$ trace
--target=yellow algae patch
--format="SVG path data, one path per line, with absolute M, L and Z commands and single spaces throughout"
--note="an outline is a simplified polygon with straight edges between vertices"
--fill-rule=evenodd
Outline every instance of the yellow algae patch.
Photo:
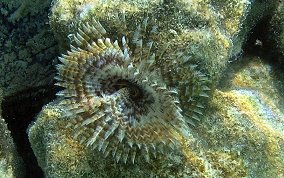
M 223 135 L 229 130 L 229 137 L 221 142 L 217 142 L 216 144 L 228 145 L 230 143 L 241 144 L 231 148 L 232 149 L 240 150 L 240 154 L 243 154 L 243 159 L 249 161 L 245 155 L 255 156 L 256 157 L 251 159 L 258 159 L 257 165 L 258 164 L 270 169 L 264 169 L 262 175 L 267 175 L 279 177 L 283 176 L 284 166 L 283 158 L 284 158 L 283 148 L 284 142 L 284 121 L 283 114 L 277 111 L 270 109 L 270 104 L 273 102 L 265 103 L 256 92 L 245 90 L 234 90 L 227 92 L 215 90 L 213 102 L 216 107 L 219 108 L 219 113 L 222 119 L 221 121 L 224 128 L 220 128 L 220 130 L 215 130 L 215 134 Z M 243 143 L 240 141 L 244 139 L 248 140 Z M 249 164 L 250 169 L 252 169 L 253 164 Z M 255 150 L 256 153 L 249 153 Z M 217 139 L 213 137 L 212 140 Z M 220 138 L 225 139 L 221 136 Z
M 268 64 L 264 64 L 260 59 L 260 58 L 255 57 L 251 58 L 249 57 L 245 59 L 249 61 L 244 68 L 243 68 L 235 74 L 232 83 L 234 86 L 243 87 L 258 88 L 258 90 L 261 89 L 266 89 L 264 90 L 270 89 L 268 88 L 263 88 L 265 87 L 269 87 L 271 88 L 272 85 L 271 80 L 272 80 L 271 75 L 271 68 Z
M 279 146 L 279 142 L 284 142 L 284 130 L 280 131 L 273 126 L 273 123 L 270 123 L 264 118 L 260 115 L 258 110 L 254 103 L 249 96 L 241 95 L 233 93 L 232 94 L 236 96 L 233 96 L 229 94 L 229 98 L 233 101 L 237 108 L 239 108 L 247 117 L 251 122 L 252 123 L 257 127 L 260 132 L 264 133 L 264 134 L 266 138 L 266 147 L 268 149 L 264 152 L 267 154 L 267 158 L 270 163 L 276 169 L 271 169 L 272 173 L 274 171 L 276 176 L 278 171 L 279 173 L 279 167 L 283 167 L 283 162 L 284 161 L 280 160 L 280 154 L 279 156 L 280 149 L 284 149 Z M 282 118 L 282 121 L 284 121 L 284 118 Z
M 42 112 L 39 114 L 37 122 L 29 128 L 29 139 L 32 145 L 32 149 L 37 157 L 38 162 L 41 168 L 46 171 L 47 177 L 59 177 L 64 176 L 68 177 L 72 176 L 79 177 L 83 177 L 87 174 L 95 176 L 91 174 L 92 170 L 89 166 L 88 161 L 89 158 L 86 155 L 87 149 L 83 147 L 80 143 L 74 140 L 71 133 L 69 129 L 65 129 L 65 123 L 61 122 L 58 118 L 62 117 L 62 109 L 58 107 L 53 104 L 49 104 L 43 108 Z M 42 144 L 44 140 L 45 144 Z
M 246 177 L 248 173 L 247 174 L 247 169 L 242 159 L 239 158 L 235 153 L 218 151 L 208 150 L 205 149 L 201 147 L 199 147 L 200 151 L 193 151 L 190 147 L 186 147 L 188 148 L 183 152 L 186 156 L 186 160 L 185 164 L 186 166 L 191 168 L 192 170 L 191 175 L 193 175 L 196 177 Z
M 235 73 L 233 78 L 231 82 L 232 86 L 232 88 L 242 88 L 251 89 L 259 91 L 259 95 L 261 96 L 261 100 L 265 100 L 265 101 L 270 107 L 277 108 L 278 103 L 280 103 L 281 97 L 282 99 L 281 94 L 277 88 L 276 84 L 281 82 L 281 78 L 278 82 L 275 76 L 275 72 L 273 72 L 273 70 L 272 66 L 264 62 L 258 57 L 245 57 L 244 61 L 249 61 L 242 68 Z
M 58 142 L 56 142 L 49 144 L 49 150 L 47 156 L 46 154 L 47 162 L 48 166 L 47 167 L 48 172 L 53 176 L 50 177 L 56 177 L 62 175 L 82 176 L 84 174 L 81 172 L 89 172 L 86 170 L 92 171 L 92 168 L 87 164 L 88 160 L 86 156 L 86 150 L 77 142 L 73 139 L 65 136 L 58 136 Z M 58 167 L 56 171 L 55 172 L 54 167 Z M 82 162 L 86 162 L 83 165 Z
M 184 165 L 192 172 L 188 173 L 193 177 L 199 177 L 197 178 L 206 177 L 246 177 L 248 173 L 245 165 L 243 161 L 236 153 L 228 151 L 215 151 L 207 148 L 198 142 L 200 142 L 190 135 L 187 139 L 181 135 L 179 135 L 181 146 L 181 151 L 184 156 Z

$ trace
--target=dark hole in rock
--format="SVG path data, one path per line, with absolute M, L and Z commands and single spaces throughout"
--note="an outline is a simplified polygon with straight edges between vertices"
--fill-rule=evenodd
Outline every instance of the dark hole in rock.
M 8 125 L 8 127 L 12 134 L 13 139 L 16 145 L 18 153 L 23 159 L 25 164 L 26 172 L 26 178 L 43 178 L 44 175 L 41 169 L 38 165 L 36 158 L 33 152 L 28 139 L 27 129 L 30 123 L 34 121 L 35 117 L 41 110 L 43 106 L 55 98 L 55 93 L 56 93 L 55 89 L 52 84 L 52 86 L 42 86 L 28 89 L 19 92 L 11 96 L 4 98 L 2 105 L 2 115 Z
M 271 48 L 272 47 L 268 39 L 269 39 L 269 31 L 271 16 L 269 15 L 267 16 L 266 16 L 258 22 L 255 26 L 249 33 L 248 38 L 244 46 L 244 53 L 248 54 L 261 55 L 263 56 L 264 55 L 270 54 Z

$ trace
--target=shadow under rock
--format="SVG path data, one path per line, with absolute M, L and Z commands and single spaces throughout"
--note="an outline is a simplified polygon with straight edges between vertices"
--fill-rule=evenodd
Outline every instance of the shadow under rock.
M 26 178 L 43 178 L 44 176 L 43 172 L 38 165 L 36 158 L 33 152 L 30 144 L 28 138 L 27 129 L 29 125 L 33 120 L 37 114 L 41 111 L 42 107 L 43 106 L 48 103 L 55 98 L 56 88 L 52 85 L 50 86 L 42 86 L 34 88 L 27 89 L 19 92 L 11 96 L 4 98 L 2 105 L 2 115 L 8 125 L 8 127 L 11 132 L 12 136 L 17 148 L 19 155 L 23 158 L 26 170 Z

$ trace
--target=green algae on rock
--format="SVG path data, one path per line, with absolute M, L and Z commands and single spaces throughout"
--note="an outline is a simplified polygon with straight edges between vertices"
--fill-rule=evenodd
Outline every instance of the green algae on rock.
M 114 38 L 118 32 L 129 33 L 135 31 L 136 27 L 146 14 L 155 18 L 155 24 L 159 30 L 159 32 L 154 39 L 157 44 L 157 51 L 163 51 L 164 45 L 170 45 L 170 50 L 167 55 L 171 58 L 171 53 L 176 54 L 177 51 L 191 57 L 191 63 L 199 65 L 200 70 L 209 75 L 209 80 L 218 82 L 218 79 L 225 68 L 230 58 L 240 53 L 244 42 L 248 33 L 261 17 L 265 16 L 274 8 L 278 1 L 274 0 L 269 3 L 258 1 L 241 0 L 227 1 L 206 0 L 206 1 L 195 0 L 189 1 L 180 0 L 174 1 L 163 1 L 159 0 L 151 1 L 122 1 L 118 0 L 112 1 L 98 1 L 94 2 L 89 0 L 71 1 L 73 0 L 57 0 L 52 9 L 52 13 L 50 17 L 50 23 L 56 36 L 57 36 L 63 48 L 68 48 L 68 35 L 76 32 L 78 22 L 85 22 L 94 17 L 106 26 L 107 30 Z M 124 28 L 117 28 L 116 13 L 123 11 L 128 15 L 126 21 L 128 30 L 123 32 Z M 165 65 L 162 60 L 160 65 Z
M 90 149 L 80 143 L 72 137 L 72 128 L 66 128 L 66 123 L 62 118 L 65 112 L 57 101 L 46 106 L 37 117 L 37 121 L 29 128 L 29 138 L 40 165 L 45 171 L 47 177 L 112 177 L 116 176 L 127 177 L 149 177 L 153 176 L 166 177 L 277 177 L 283 177 L 284 165 L 283 161 L 284 155 L 283 149 L 284 143 L 283 122 L 283 96 L 279 93 L 278 88 L 283 90 L 284 86 L 283 80 L 274 76 L 273 68 L 257 59 L 239 60 L 239 64 L 235 64 L 236 69 L 227 71 L 229 77 L 222 81 L 229 84 L 214 91 L 212 100 L 210 103 L 210 112 L 207 112 L 204 120 L 201 120 L 199 124 L 191 130 L 192 135 L 188 139 L 180 138 L 181 150 L 180 154 L 172 153 L 165 156 L 157 155 L 157 158 L 151 161 L 151 164 L 145 164 L 143 160 L 137 159 L 134 164 L 117 164 L 113 158 L 109 157 L 106 158 L 98 151 Z
M 18 154 L 12 138 L 11 136 L 11 132 L 9 131 L 4 119 L 1 116 L 1 103 L 3 94 L 1 88 L 0 89 L 0 133 L 1 131 L 0 138 L 0 177 L 17 178 L 24 178 L 25 176 L 24 164 L 22 159 Z
M 273 140 L 273 144 L 282 145 L 282 132 L 273 133 L 266 129 L 270 123 L 264 123 L 265 127 L 257 123 L 258 115 L 264 113 L 259 111 L 267 105 L 257 105 L 251 101 L 259 101 L 258 95 L 248 96 L 255 93 L 233 91 L 227 93 L 213 90 L 213 99 L 209 104 L 215 107 L 208 111 L 205 120 L 201 120 L 197 127 L 193 127 L 185 138 L 178 134 L 175 137 L 180 146 L 177 151 L 163 155 L 157 154 L 155 159 L 151 159 L 150 164 L 146 164 L 142 159 L 137 158 L 134 164 L 117 164 L 115 158 L 108 157 L 104 158 L 100 152 L 80 143 L 80 139 L 73 138 L 72 126 L 66 129 L 66 108 L 59 104 L 60 100 L 46 106 L 37 117 L 37 121 L 29 128 L 29 138 L 39 163 L 47 177 L 150 177 L 220 177 L 275 176 L 281 176 L 282 167 L 282 152 L 276 147 L 265 147 L 263 140 L 269 140 L 276 136 L 277 141 Z M 262 16 L 256 17 L 252 22 L 248 15 L 254 9 L 264 12 L 262 6 L 257 6 L 257 1 L 236 0 L 232 1 L 181 1 L 138 1 L 95 1 L 81 0 L 83 1 L 59 0 L 54 3 L 50 20 L 51 25 L 63 48 L 68 48 L 69 40 L 74 44 L 88 45 L 84 40 L 88 41 L 84 35 L 87 30 L 80 32 L 80 26 L 91 22 L 93 16 L 104 25 L 112 47 L 116 38 L 120 40 L 122 36 L 135 36 L 137 27 L 146 16 L 153 18 L 154 33 L 151 37 L 155 43 L 153 53 L 158 54 L 153 66 L 160 70 L 167 88 L 177 88 L 177 91 L 186 91 L 178 93 L 182 111 L 189 108 L 190 113 L 205 114 L 197 109 L 203 109 L 207 97 L 208 83 L 217 84 L 231 56 L 239 53 L 249 30 Z M 77 69 L 75 65 L 84 66 L 85 58 L 80 63 L 72 61 L 73 54 L 80 54 L 83 50 L 71 46 L 71 50 L 60 60 L 73 66 L 67 69 Z M 80 72 L 71 72 L 60 66 L 65 80 L 74 81 L 66 76 L 79 76 Z M 255 161 L 272 169 L 275 164 L 280 170 L 273 169 L 260 171 L 256 166 L 250 166 Z M 119 23 L 119 13 L 124 10 L 126 25 Z M 258 151 L 265 154 L 258 154 L 253 151 L 255 159 L 246 155 L 252 154 L 255 144 L 259 145 Z M 100 42 L 99 48 L 109 43 L 106 39 L 94 42 Z M 251 121 L 257 121 L 252 129 L 245 125 Z M 75 94 L 72 89 L 75 85 L 71 84 L 71 89 L 62 95 Z M 78 83 L 80 87 L 74 92 L 82 94 L 83 84 Z M 190 111 L 193 99 L 197 111 Z M 80 112 L 87 108 L 78 109 L 75 101 L 75 112 Z M 130 87 L 129 82 L 122 81 L 123 87 Z M 133 42 L 130 48 L 140 47 L 138 43 Z M 134 87 L 130 90 L 141 93 L 139 89 Z M 80 128 L 80 124 L 70 122 L 70 124 Z M 144 46 L 144 38 L 148 39 L 148 32 L 141 42 Z M 260 4 L 271 7 L 268 3 L 263 2 Z M 231 113 L 225 108 L 233 108 Z M 61 81 L 64 86 L 68 89 L 68 85 Z M 123 46 L 122 39 L 118 46 Z M 240 113 L 246 113 L 243 115 L 236 115 Z M 192 86 L 189 90 L 186 86 Z M 252 106 L 258 106 L 257 110 Z M 230 95 L 228 100 L 226 94 Z M 247 136 L 245 131 L 249 130 Z M 245 134 L 245 139 L 241 138 Z M 238 144 L 239 140 L 242 144 Z
M 283 125 L 283 113 L 278 111 L 276 117 L 271 117 L 272 112 L 268 102 L 264 105 L 258 104 L 261 99 L 258 94 L 251 91 L 244 91 L 240 90 L 238 91 L 234 91 L 226 92 L 216 91 L 216 107 L 218 108 L 218 112 L 215 116 L 211 116 L 215 121 L 206 120 L 196 129 L 200 129 L 200 133 L 202 139 L 205 139 L 209 147 L 213 150 L 223 150 L 223 152 L 232 152 L 238 155 L 237 157 L 247 164 L 245 164 L 249 177 L 282 177 L 284 168 L 283 159 L 284 153 L 282 149 L 284 142 Z M 212 134 L 209 138 L 207 134 Z
M 284 98 L 282 93 L 284 89 L 283 74 L 281 71 L 277 72 L 275 66 L 265 63 L 257 57 L 248 57 L 235 63 L 227 73 L 226 79 L 221 83 L 228 83 L 220 88 L 214 91 L 213 98 L 210 105 L 215 112 L 205 119 L 195 129 L 200 139 L 206 141 L 206 145 L 213 150 L 223 150 L 223 152 L 231 152 L 237 154 L 239 159 L 243 160 L 247 169 L 247 173 L 248 177 L 283 177 L 284 173 L 284 153 L 283 149 L 284 143 Z
M 0 49 L 1 47 L 0 55 L 0 85 L 4 93 L 4 97 L 8 96 L 9 97 L 20 91 L 28 91 L 28 89 L 41 86 L 51 85 L 55 72 L 52 65 L 52 61 L 57 55 L 57 43 L 55 40 L 48 24 L 48 11 L 51 1 L 49 0 L 43 2 L 39 0 L 24 0 L 12 1 L 4 0 L 0 2 L 0 14 L 3 16 L 0 19 Z
M 271 48 L 273 55 L 280 62 L 283 67 L 284 65 L 284 22 L 283 24 L 284 18 L 284 10 L 283 6 L 284 6 L 283 2 L 281 2 L 272 17 L 269 25 L 269 33 L 267 34 L 269 39 L 267 44 L 271 46 L 273 46 L 273 48 Z
M 239 53 L 249 31 L 263 15 L 267 14 L 268 9 L 272 9 L 275 5 L 276 1 L 270 4 L 246 1 L 203 1 L 195 0 L 190 2 L 181 0 L 177 1 L 118 1 L 110 1 L 106 2 L 100 1 L 95 2 L 86 0 L 76 1 L 71 0 L 67 1 L 60 0 L 55 2 L 52 8 L 52 13 L 50 17 L 50 23 L 55 35 L 59 40 L 62 48 L 68 49 L 68 41 L 74 41 L 72 34 L 77 33 L 80 23 L 90 23 L 92 18 L 94 17 L 103 24 L 111 39 L 118 39 L 122 36 L 134 35 L 137 26 L 145 18 L 145 14 L 154 19 L 152 25 L 156 27 L 156 32 L 151 36 L 156 45 L 153 49 L 156 54 L 163 53 L 163 57 L 157 57 L 155 61 L 156 66 L 161 69 L 164 80 L 169 87 L 177 88 L 180 92 L 179 95 L 180 105 L 184 115 L 186 115 L 194 120 L 199 120 L 202 115 L 202 111 L 208 100 L 208 92 L 212 86 L 217 84 L 231 57 Z M 125 15 L 125 24 L 121 24 L 118 16 L 122 10 Z M 250 16 L 250 10 L 257 10 L 258 17 Z
M 180 137 L 181 147 L 181 153 L 172 152 L 165 155 L 156 154 L 157 157 L 149 163 L 145 164 L 144 158 L 140 159 L 137 157 L 134 164 L 117 164 L 115 160 L 111 157 L 106 157 L 96 150 L 90 149 L 73 138 L 71 128 L 66 128 L 66 123 L 62 118 L 64 115 L 64 111 L 58 104 L 58 100 L 45 106 L 37 118 L 37 121 L 29 128 L 29 139 L 40 166 L 45 172 L 45 177 L 88 177 L 92 178 L 97 177 L 131 177 L 135 178 L 148 177 L 224 177 L 228 176 L 245 177 L 248 173 L 243 161 L 239 157 L 236 153 L 232 152 L 214 151 L 201 145 L 199 141 L 190 136 L 186 140 Z

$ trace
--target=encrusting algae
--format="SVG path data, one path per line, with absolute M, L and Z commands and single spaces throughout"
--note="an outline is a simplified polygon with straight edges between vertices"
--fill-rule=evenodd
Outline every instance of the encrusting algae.
M 236 97 L 231 100 L 225 100 L 223 95 L 228 93 L 212 90 L 210 83 L 217 84 L 231 57 L 239 53 L 247 33 L 262 15 L 253 21 L 247 20 L 251 13 L 251 9 L 259 9 L 254 4 L 259 1 L 202 1 L 198 0 L 190 1 L 137 1 L 99 1 L 95 3 L 89 0 L 69 1 L 58 0 L 54 3 L 50 20 L 51 27 L 61 43 L 61 47 L 70 50 L 59 58 L 57 81 L 64 89 L 58 93 L 58 98 L 43 108 L 34 124 L 29 129 L 29 139 L 40 166 L 48 177 L 244 177 L 281 175 L 279 171 L 260 171 L 259 165 L 272 167 L 275 162 L 281 168 L 282 161 L 264 163 L 270 155 L 255 153 L 254 149 L 261 153 L 277 151 L 282 155 L 275 146 L 269 150 L 265 148 L 262 136 L 269 136 L 260 132 L 257 124 L 252 130 L 247 122 L 259 111 L 255 111 L 248 119 L 245 115 L 237 115 L 254 107 L 236 109 L 231 103 Z M 204 112 L 204 106 L 210 105 L 208 112 Z M 226 112 L 228 107 L 233 107 L 232 112 Z M 214 96 L 208 94 L 210 88 Z M 268 3 L 260 3 L 269 7 Z M 123 9 L 126 13 L 118 13 Z M 144 157 L 149 163 L 145 164 Z M 208 103 L 208 98 L 213 100 Z M 247 133 L 245 129 L 251 129 Z
M 2 118 L 1 113 L 2 113 L 1 108 L 3 93 L 2 89 L 0 87 L 0 133 L 1 131 L 0 140 L 0 177 L 19 178 L 25 177 L 25 171 L 24 167 L 25 167 L 22 159 L 19 155 L 17 151 L 16 146 L 11 135 L 11 131 L 8 128 L 8 126 L 4 119 Z

